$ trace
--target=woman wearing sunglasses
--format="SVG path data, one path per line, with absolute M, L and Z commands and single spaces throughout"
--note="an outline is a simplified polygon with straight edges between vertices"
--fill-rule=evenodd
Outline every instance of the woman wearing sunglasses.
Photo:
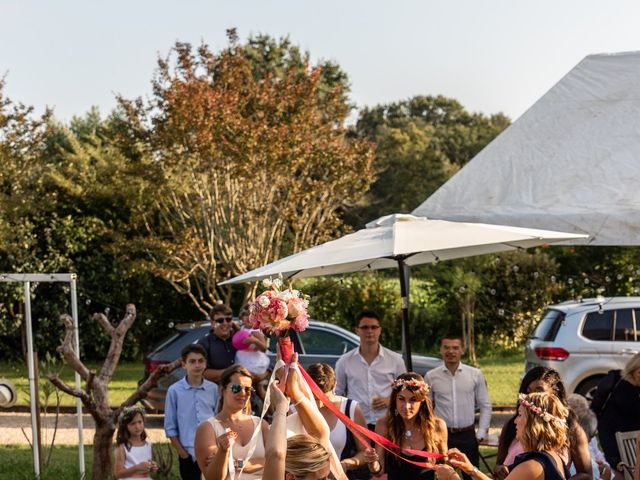
M 255 442 L 251 442 L 252 433 L 260 421 L 258 417 L 250 416 L 250 399 L 253 392 L 251 373 L 240 365 L 235 364 L 228 368 L 223 372 L 219 385 L 221 390 L 218 414 L 202 423 L 197 430 L 195 441 L 196 458 L 206 480 L 249 480 L 262 478 L 265 456 L 264 441 L 268 432 L 268 424 L 262 420 L 262 433 L 258 435 Z M 251 453 L 252 443 L 255 443 L 255 447 Z

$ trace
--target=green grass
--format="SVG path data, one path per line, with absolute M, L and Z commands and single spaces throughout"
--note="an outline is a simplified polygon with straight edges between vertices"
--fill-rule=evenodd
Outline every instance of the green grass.
M 515 406 L 516 402 L 520 379 L 524 369 L 524 353 L 520 354 L 513 354 L 505 357 L 495 356 L 480 358 L 478 362 L 487 382 L 490 397 L 493 405 L 508 406 Z
M 34 479 L 32 453 L 30 447 L 26 446 L 6 445 L 0 445 L 0 480 L 29 480 Z M 50 463 L 41 470 L 40 480 L 79 480 L 78 459 L 78 451 L 76 446 L 56 446 L 52 453 Z M 154 478 L 162 478 L 168 480 L 179 480 L 177 453 L 175 453 L 172 468 L 168 476 L 155 475 Z M 92 447 L 88 445 L 85 449 L 85 462 L 86 478 L 91 478 L 92 458 Z M 105 473 L 104 480 L 110 479 L 109 475 Z
M 120 405 L 137 387 L 137 382 L 143 377 L 144 369 L 142 362 L 123 362 L 117 368 L 113 378 L 109 385 L 109 397 L 111 405 Z M 28 370 L 26 365 L 8 364 L 0 364 L 0 377 L 6 378 L 12 382 L 18 391 L 18 405 L 29 405 L 29 391 Z M 53 387 L 45 375 L 50 372 L 58 372 L 63 380 L 71 386 L 75 386 L 74 371 L 68 366 L 62 366 L 58 364 L 52 368 L 40 367 L 40 380 L 41 398 L 43 402 L 47 391 Z M 61 406 L 75 406 L 75 398 L 61 392 Z M 101 364 L 89 364 L 88 367 L 99 371 Z M 54 401 L 51 396 L 50 403 Z

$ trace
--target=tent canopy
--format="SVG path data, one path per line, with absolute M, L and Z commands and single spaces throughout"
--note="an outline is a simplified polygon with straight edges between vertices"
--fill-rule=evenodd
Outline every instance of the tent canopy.
M 575 240 L 565 243 L 600 245 L 640 245 L 640 52 L 587 56 L 527 111 L 412 213 L 434 219 L 501 224 L 587 234 L 588 240 Z

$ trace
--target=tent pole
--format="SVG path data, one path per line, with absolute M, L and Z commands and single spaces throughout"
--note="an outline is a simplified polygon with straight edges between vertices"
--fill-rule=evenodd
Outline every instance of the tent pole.
M 25 318 L 27 333 L 27 340 L 28 354 L 27 358 L 29 382 L 31 413 L 32 435 L 32 444 L 34 468 L 35 477 L 40 479 L 40 460 L 39 443 L 37 423 L 37 417 L 38 413 L 36 410 L 36 383 L 34 362 L 33 339 L 30 297 L 30 281 L 25 281 L 24 286 Z
M 78 358 L 80 358 L 79 333 L 78 320 L 77 293 L 75 273 L 73 275 L 70 282 L 71 303 L 71 307 L 74 331 L 74 345 Z M 79 468 L 80 478 L 84 478 L 85 472 L 84 445 L 83 438 L 83 427 L 82 406 L 82 402 L 80 398 L 76 398 L 77 419 L 78 437 L 78 442 Z M 75 372 L 75 385 L 78 390 L 82 389 L 80 373 Z
M 409 307 L 410 303 L 409 292 L 409 280 L 410 272 L 409 268 L 405 263 L 403 258 L 397 258 L 400 277 L 401 296 L 402 308 L 402 328 L 403 350 L 407 371 L 413 371 L 411 353 L 411 345 L 409 329 Z

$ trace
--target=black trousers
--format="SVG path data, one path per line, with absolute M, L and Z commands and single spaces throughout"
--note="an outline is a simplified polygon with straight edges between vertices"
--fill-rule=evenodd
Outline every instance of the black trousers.
M 479 447 L 476 436 L 475 431 L 465 431 L 467 432 L 449 433 L 448 436 L 448 448 L 456 448 L 465 454 L 473 465 L 477 467 L 479 466 Z M 463 473 L 462 477 L 466 480 L 470 480 L 471 477 Z
M 179 461 L 179 470 L 180 476 L 182 480 L 201 480 L 201 472 L 199 467 L 197 463 L 190 456 L 186 458 L 178 457 Z

